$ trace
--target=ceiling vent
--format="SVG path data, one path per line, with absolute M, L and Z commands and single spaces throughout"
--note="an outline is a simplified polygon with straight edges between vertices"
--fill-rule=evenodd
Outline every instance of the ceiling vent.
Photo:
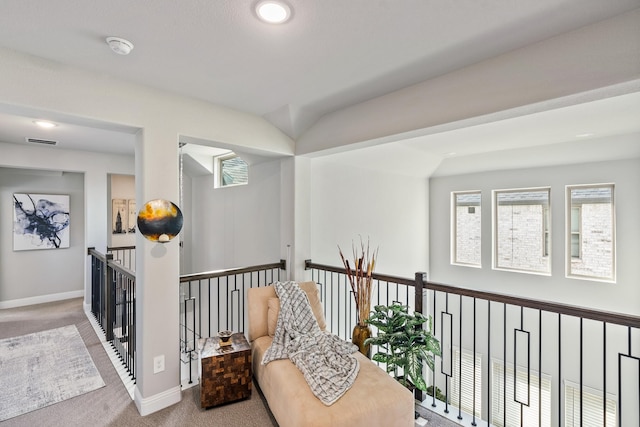
M 26 137 L 28 138 L 25 138 L 27 142 L 32 143 L 42 144 L 46 145 L 50 145 L 54 146 L 57 145 L 58 141 L 41 139 L 36 138 L 32 138 Z

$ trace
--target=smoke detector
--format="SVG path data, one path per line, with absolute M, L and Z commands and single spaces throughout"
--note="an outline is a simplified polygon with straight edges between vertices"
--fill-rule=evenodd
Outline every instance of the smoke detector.
M 128 55 L 134 47 L 133 43 L 125 39 L 117 37 L 106 37 L 106 41 L 110 48 L 116 53 L 122 55 Z

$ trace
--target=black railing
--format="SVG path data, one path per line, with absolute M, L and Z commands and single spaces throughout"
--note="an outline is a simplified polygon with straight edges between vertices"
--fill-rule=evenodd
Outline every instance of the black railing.
M 113 255 L 113 261 L 120 263 L 122 266 L 131 271 L 135 271 L 136 254 L 135 250 L 135 246 L 121 246 L 117 247 L 107 247 L 107 254 Z
M 305 260 L 305 269 L 311 271 L 311 279 L 319 285 L 328 330 L 345 340 L 351 341 L 353 329 L 356 323 L 356 317 L 354 297 L 344 268 L 312 263 L 311 260 Z M 416 273 L 414 279 L 403 278 L 373 272 L 372 277 L 373 288 L 371 306 L 372 310 L 376 305 L 390 305 L 395 302 L 409 307 L 410 311 L 423 312 L 423 293 L 422 289 L 424 273 Z M 415 395 L 417 399 L 422 400 L 421 390 L 416 390 Z M 376 354 L 377 346 L 373 346 L 370 354 Z M 373 333 L 377 331 L 372 327 Z
M 416 273 L 414 280 L 375 274 L 377 287 L 372 304 L 388 304 L 397 300 L 432 317 L 435 336 L 440 340 L 443 353 L 436 364 L 435 372 L 425 371 L 425 381 L 433 387 L 422 405 L 456 421 L 477 425 L 513 426 L 524 425 L 580 425 L 625 426 L 640 425 L 640 317 L 626 314 L 606 312 L 563 304 L 450 286 L 427 281 L 423 273 Z M 342 268 L 325 266 L 306 261 L 306 268 L 312 270 L 311 276 L 324 290 L 325 314 L 333 332 L 347 340 L 355 320 L 351 291 Z
M 432 317 L 435 336 L 440 340 L 443 353 L 437 360 L 435 372 L 425 370 L 425 380 L 432 386 L 425 400 L 417 394 L 423 406 L 460 422 L 476 425 L 514 426 L 519 425 L 582 425 L 623 426 L 640 425 L 640 317 L 445 285 L 427 281 L 425 273 L 416 273 L 413 279 L 375 274 L 372 306 L 399 302 Z M 268 285 L 279 279 L 286 262 L 180 276 L 182 362 L 189 367 L 188 376 L 191 383 L 197 338 L 215 335 L 221 328 L 244 332 L 246 323 L 246 289 Z M 90 250 L 92 257 L 92 311 L 125 360 L 135 361 L 134 274 L 106 257 Z M 319 284 L 328 329 L 345 339 L 350 339 L 355 320 L 355 307 L 344 269 L 305 261 L 312 280 Z M 109 309 L 111 300 L 117 309 Z
M 91 287 L 92 291 L 91 300 L 91 311 L 105 334 L 106 341 L 110 342 L 131 377 L 135 380 L 136 376 L 135 349 L 135 274 L 114 260 L 112 254 L 103 255 L 93 248 L 89 248 L 88 253 L 91 258 Z
M 281 272 L 286 269 L 285 260 L 276 263 L 202 273 L 184 275 L 180 276 L 181 326 L 181 344 L 182 362 L 188 365 L 188 375 L 189 383 L 193 382 L 194 369 L 198 367 L 191 362 L 196 358 L 197 340 L 204 337 L 215 336 L 219 330 L 231 330 L 235 332 L 245 332 L 245 326 L 247 322 L 247 315 L 245 307 L 247 288 L 266 286 L 280 279 Z

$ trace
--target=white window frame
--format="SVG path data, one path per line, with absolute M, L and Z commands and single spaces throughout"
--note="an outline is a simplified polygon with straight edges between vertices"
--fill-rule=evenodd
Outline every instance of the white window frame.
M 492 269 L 497 270 L 508 271 L 529 274 L 551 276 L 552 268 L 551 256 L 552 254 L 552 236 L 551 217 L 552 213 L 551 198 L 551 187 L 530 187 L 526 188 L 506 189 L 492 190 Z M 547 270 L 538 270 L 505 266 L 500 264 L 498 256 L 499 252 L 499 238 L 498 234 L 499 230 L 498 223 L 498 195 L 505 193 L 516 193 L 541 192 L 546 191 L 548 195 L 546 209 L 543 204 L 541 227 L 539 236 L 541 243 L 542 251 L 537 254 L 542 258 L 547 260 L 548 266 Z M 548 214 L 547 220 L 548 230 L 544 230 L 544 216 L 546 211 Z M 547 251 L 545 254 L 545 245 L 547 245 Z
M 244 161 L 240 156 L 233 152 L 232 152 L 219 156 L 214 157 L 214 169 L 216 178 L 215 183 L 215 188 L 226 188 L 247 185 L 249 181 L 248 178 L 249 168 L 247 163 L 247 182 L 238 183 L 232 184 L 224 184 L 222 174 L 222 165 L 224 161 L 229 160 L 234 158 L 238 158 Z
M 567 185 L 565 188 L 565 276 L 571 279 L 595 281 L 609 283 L 616 283 L 616 226 L 615 187 L 615 183 L 599 183 L 596 184 Z M 611 190 L 611 249 L 612 253 L 611 258 L 611 276 L 601 276 L 575 273 L 572 268 L 574 263 L 581 262 L 585 262 L 584 247 L 582 240 L 588 230 L 584 230 L 583 224 L 584 214 L 584 204 L 580 205 L 579 221 L 580 221 L 578 234 L 579 238 L 579 257 L 572 257 L 572 236 L 575 232 L 572 229 L 572 210 L 574 207 L 572 203 L 571 190 L 576 189 L 602 188 L 609 187 Z
M 451 193 L 451 235 L 450 242 L 451 254 L 450 261 L 452 265 L 462 266 L 476 268 L 481 268 L 482 266 L 481 234 L 482 230 L 481 220 L 482 212 L 482 192 L 479 190 L 472 190 L 468 191 L 457 191 Z M 458 221 L 457 208 L 457 196 L 466 194 L 470 194 L 468 195 L 477 194 L 480 198 L 480 202 L 479 206 L 480 212 L 476 212 L 480 217 L 480 258 L 479 263 L 459 261 L 458 258 L 458 234 L 457 225 Z

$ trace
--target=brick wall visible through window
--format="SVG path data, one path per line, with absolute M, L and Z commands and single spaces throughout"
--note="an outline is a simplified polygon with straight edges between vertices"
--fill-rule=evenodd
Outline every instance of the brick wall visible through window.
M 460 192 L 452 194 L 453 210 L 455 217 L 452 223 L 453 227 L 452 234 L 452 263 L 456 264 L 477 266 L 481 266 L 481 192 Z
M 515 270 L 548 274 L 551 270 L 549 252 L 549 246 L 551 239 L 551 232 L 548 219 L 550 214 L 550 188 L 542 189 L 500 190 L 494 191 L 495 220 L 494 229 L 494 268 Z
M 571 242 L 568 248 L 567 261 L 567 273 L 569 277 L 583 277 L 608 280 L 615 280 L 615 242 L 613 184 L 601 184 L 603 185 L 567 186 L 567 211 L 571 213 L 567 216 L 569 223 L 567 227 L 567 239 Z

